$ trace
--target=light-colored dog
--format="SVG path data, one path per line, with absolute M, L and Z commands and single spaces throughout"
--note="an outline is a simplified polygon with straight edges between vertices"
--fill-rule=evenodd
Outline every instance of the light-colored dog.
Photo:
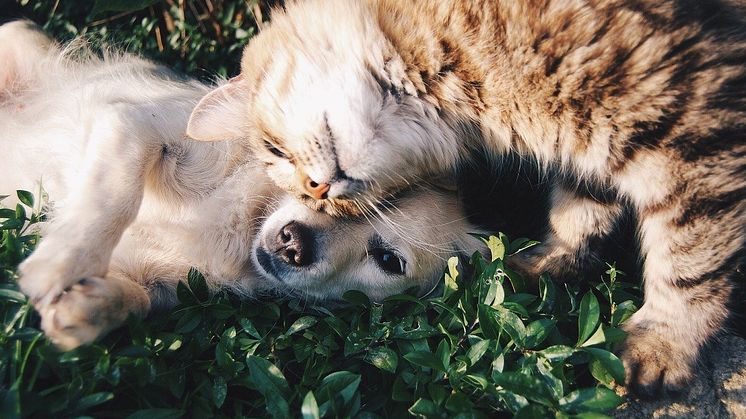
M 61 348 L 72 348 L 91 341 L 121 324 L 129 314 L 144 316 L 154 306 L 169 306 L 175 302 L 175 285 L 194 266 L 204 273 L 211 288 L 226 287 L 249 297 L 264 289 L 322 299 L 338 299 L 345 290 L 357 289 L 377 300 L 419 284 L 424 294 L 439 282 L 447 255 L 473 253 L 481 244 L 466 234 L 477 229 L 468 223 L 453 193 L 432 187 L 413 187 L 359 219 L 337 219 L 312 210 L 281 193 L 264 175 L 265 170 L 239 142 L 198 143 L 185 139 L 184 132 L 191 110 L 210 88 L 196 81 L 181 78 L 160 66 L 129 55 L 106 54 L 101 59 L 80 45 L 62 50 L 31 23 L 15 22 L 0 26 L 0 148 L 4 151 L 0 175 L 0 191 L 38 190 L 39 180 L 50 197 L 50 220 L 41 227 L 43 239 L 35 251 L 20 267 L 20 285 L 41 315 L 44 332 Z

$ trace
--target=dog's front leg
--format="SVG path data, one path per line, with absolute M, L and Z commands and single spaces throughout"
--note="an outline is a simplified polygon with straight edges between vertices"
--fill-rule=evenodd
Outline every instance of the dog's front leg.
M 61 207 L 55 209 L 40 244 L 34 252 L 19 268 L 21 289 L 30 299 L 43 318 L 43 323 L 52 318 L 49 311 L 66 293 L 81 287 L 87 278 L 106 278 L 112 252 L 127 227 L 136 217 L 144 194 L 145 175 L 157 157 L 160 146 L 157 138 L 140 119 L 135 105 L 117 104 L 100 111 L 85 135 L 83 162 L 70 186 L 68 196 L 63 198 Z M 75 146 L 80 139 L 71 139 L 71 149 Z

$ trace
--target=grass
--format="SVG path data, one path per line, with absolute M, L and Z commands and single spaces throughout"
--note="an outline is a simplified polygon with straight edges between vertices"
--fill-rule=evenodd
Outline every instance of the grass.
M 210 296 L 200 273 L 192 271 L 178 288 L 179 305 L 171 312 L 142 321 L 134 319 L 96 344 L 62 354 L 54 349 L 39 330 L 39 318 L 16 286 L 15 268 L 32 251 L 38 239 L 32 226 L 42 220 L 41 205 L 27 192 L 17 192 L 23 204 L 0 210 L 0 414 L 1 418 L 65 416 L 154 418 L 275 416 L 280 417 L 520 417 L 599 417 L 622 401 L 611 389 L 624 378 L 621 362 L 608 350 L 624 336 L 618 327 L 640 305 L 639 290 L 611 265 L 605 276 L 587 284 L 556 284 L 544 276 L 538 289 L 528 289 L 523 278 L 504 267 L 506 259 L 532 243 L 500 236 L 485 238 L 493 254 L 488 261 L 475 254 L 468 267 L 459 265 L 454 257 L 443 277 L 444 295 L 418 299 L 409 294 L 393 296 L 381 304 L 371 303 L 366 296 L 354 291 L 346 293 L 347 306 L 331 310 L 294 300 L 247 302 L 222 292 Z M 266 3 L 231 1 L 129 1 L 108 0 L 69 2 L 18 0 L 11 11 L 34 19 L 61 41 L 82 34 L 97 42 L 114 42 L 200 78 L 236 74 L 241 48 L 266 16 Z
M 0 18 L 28 18 L 40 24 L 46 32 L 63 42 L 83 35 L 95 45 L 111 45 L 149 57 L 182 72 L 206 81 L 212 80 L 216 74 L 224 77 L 238 74 L 241 54 L 244 45 L 256 33 L 268 14 L 270 7 L 278 1 L 241 0 L 203 0 L 195 1 L 173 0 L 82 0 L 70 1 L 48 0 L 11 0 L 11 5 L 0 7 Z
M 470 262 L 473 278 L 465 278 L 456 258 L 452 258 L 443 278 L 444 295 L 419 300 L 411 294 L 394 295 L 379 305 L 354 290 L 344 295 L 348 305 L 333 311 L 296 301 L 241 301 L 223 292 L 210 296 L 202 276 L 194 270 L 178 287 L 179 305 L 168 314 L 143 321 L 131 319 L 126 326 L 93 345 L 65 353 L 56 352 L 38 328 L 39 319 L 15 284 L 14 267 L 31 252 L 39 238 L 28 227 L 44 218 L 33 210 L 32 194 L 18 192 L 24 204 L 0 211 L 0 316 L 4 324 L 0 333 L 0 399 L 3 417 L 93 416 L 98 417 L 237 417 L 252 416 L 297 417 L 399 417 L 409 415 L 428 417 L 492 417 L 500 415 L 522 417 L 597 417 L 623 401 L 611 389 L 625 378 L 622 364 L 608 349 L 624 336 L 617 326 L 632 314 L 639 302 L 637 289 L 620 280 L 620 272 L 610 266 L 605 277 L 585 291 L 573 284 L 556 284 L 543 276 L 538 290 L 527 290 L 524 279 L 504 266 L 505 259 L 534 243 L 523 240 L 509 241 L 506 236 L 483 238 L 492 251 L 491 261 L 474 254 Z

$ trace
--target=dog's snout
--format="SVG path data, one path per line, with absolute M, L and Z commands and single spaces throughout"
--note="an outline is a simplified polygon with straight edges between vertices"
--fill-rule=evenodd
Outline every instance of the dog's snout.
M 275 253 L 282 261 L 289 265 L 296 267 L 302 267 L 307 266 L 313 263 L 314 251 L 314 243 L 312 233 L 310 229 L 299 222 L 292 221 L 280 229 L 276 238 L 276 246 Z

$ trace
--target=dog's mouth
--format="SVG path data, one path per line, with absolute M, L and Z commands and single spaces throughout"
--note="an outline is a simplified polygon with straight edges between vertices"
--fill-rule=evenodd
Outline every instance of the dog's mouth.
M 278 268 L 273 261 L 273 257 L 261 246 L 256 248 L 255 254 L 256 260 L 259 266 L 265 275 L 271 279 L 284 283 L 282 269 Z

